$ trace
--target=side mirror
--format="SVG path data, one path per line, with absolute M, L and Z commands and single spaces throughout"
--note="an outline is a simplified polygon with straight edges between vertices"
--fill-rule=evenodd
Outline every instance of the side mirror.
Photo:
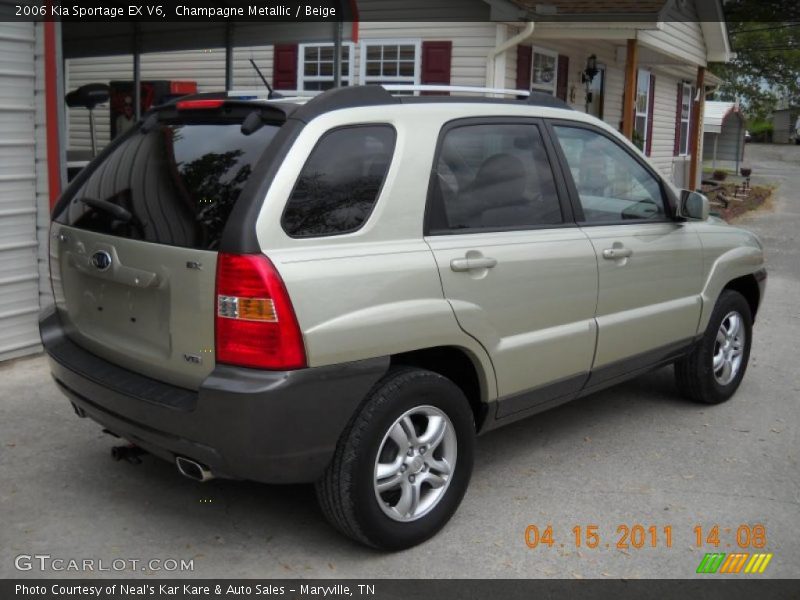
M 704 221 L 708 219 L 709 215 L 709 200 L 704 194 L 687 190 L 683 190 L 678 207 L 678 215 L 687 219 Z

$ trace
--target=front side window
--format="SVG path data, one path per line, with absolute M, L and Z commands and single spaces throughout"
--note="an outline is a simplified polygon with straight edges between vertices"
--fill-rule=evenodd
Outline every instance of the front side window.
M 564 154 L 577 190 L 584 216 L 583 221 L 589 223 L 612 223 L 630 220 L 634 221 L 663 220 L 665 216 L 663 195 L 659 181 L 637 160 L 617 143 L 604 135 L 589 129 L 565 126 L 555 126 L 555 131 Z
M 531 90 L 540 91 L 555 95 L 557 80 L 557 75 L 558 53 L 539 48 L 533 48 L 532 60 Z
M 282 218 L 282 225 L 287 234 L 294 237 L 312 237 L 342 234 L 356 231 L 366 222 L 378 198 L 393 156 L 396 135 L 394 128 L 388 125 L 364 125 L 347 127 L 333 130 L 324 135 L 315 147 L 304 166 L 292 192 Z
M 377 42 L 362 42 L 361 61 L 361 81 L 366 84 L 372 83 L 391 84 L 419 84 L 420 78 L 420 43 L 415 41 Z
M 428 229 L 433 233 L 466 233 L 479 230 L 525 229 L 560 224 L 563 220 L 554 180 L 539 128 L 532 124 L 487 124 L 456 126 L 445 133 L 438 155 L 429 193 Z
M 300 90 L 311 91 L 324 91 L 334 87 L 334 79 L 335 49 L 333 44 L 328 43 L 324 44 L 301 44 L 299 48 L 300 63 L 298 81 Z M 341 58 L 341 86 L 352 85 L 352 66 L 353 44 L 343 44 Z

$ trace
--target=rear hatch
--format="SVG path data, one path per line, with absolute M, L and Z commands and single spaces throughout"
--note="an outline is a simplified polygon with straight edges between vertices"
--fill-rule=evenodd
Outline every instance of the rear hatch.
M 262 154 L 280 127 L 278 119 L 255 127 L 241 127 L 246 118 L 265 109 L 239 103 L 230 106 L 207 101 L 164 110 L 144 122 L 148 125 L 128 135 L 78 179 L 59 204 L 51 231 L 50 260 L 56 306 L 68 336 L 77 344 L 115 364 L 159 380 L 195 390 L 214 367 L 215 270 L 220 239 L 231 212 Z

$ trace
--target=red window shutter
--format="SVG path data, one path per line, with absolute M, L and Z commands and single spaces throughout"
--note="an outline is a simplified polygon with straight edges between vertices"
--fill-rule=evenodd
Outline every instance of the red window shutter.
M 567 101 L 569 77 L 569 57 L 564 55 L 558 55 L 557 74 L 557 85 L 556 96 L 562 100 Z
M 655 76 L 650 74 L 649 99 L 648 112 L 647 133 L 646 150 L 645 154 L 651 157 L 653 138 L 654 112 L 655 92 Z
M 692 102 L 689 109 L 689 154 L 693 153 L 692 152 L 692 123 L 697 123 L 697 111 L 700 107 L 700 103 L 694 100 L 697 93 L 697 89 L 692 85 Z M 700 137 L 704 134 L 702 129 L 698 129 Z
M 298 51 L 298 46 L 295 44 L 279 44 L 274 46 L 273 69 L 273 87 L 277 90 L 297 90 Z
M 683 90 L 683 84 L 678 82 L 677 89 L 677 101 L 676 108 L 675 131 L 675 137 L 673 153 L 674 156 L 679 156 L 680 152 L 682 112 Z
M 532 47 L 524 45 L 517 45 L 517 66 L 516 89 L 530 91 L 531 81 L 532 57 Z
M 420 80 L 423 85 L 450 85 L 451 81 L 451 71 L 452 41 L 424 41 L 422 45 L 421 68 L 421 76 Z

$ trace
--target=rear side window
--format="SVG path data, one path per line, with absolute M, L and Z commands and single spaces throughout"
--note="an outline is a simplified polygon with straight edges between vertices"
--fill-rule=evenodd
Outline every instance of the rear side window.
M 193 122 L 162 122 L 147 133 L 136 133 L 123 142 L 92 172 L 56 219 L 63 224 L 115 236 L 162 244 L 208 250 L 217 248 L 229 216 L 257 161 L 280 127 L 267 124 L 250 135 L 242 134 L 240 121 L 225 120 Z
M 313 150 L 302 170 L 286 206 L 282 219 L 282 225 L 287 234 L 293 237 L 313 237 L 335 235 L 353 232 L 362 227 L 371 213 L 378 198 L 392 160 L 396 136 L 394 128 L 388 125 L 366 125 L 347 127 L 330 131 L 322 137 Z
M 488 124 L 460 125 L 445 132 L 439 151 L 429 193 L 428 229 L 433 233 L 467 233 L 471 231 L 522 229 L 562 224 L 563 219 L 553 175 L 539 128 L 535 124 L 517 123 Z

